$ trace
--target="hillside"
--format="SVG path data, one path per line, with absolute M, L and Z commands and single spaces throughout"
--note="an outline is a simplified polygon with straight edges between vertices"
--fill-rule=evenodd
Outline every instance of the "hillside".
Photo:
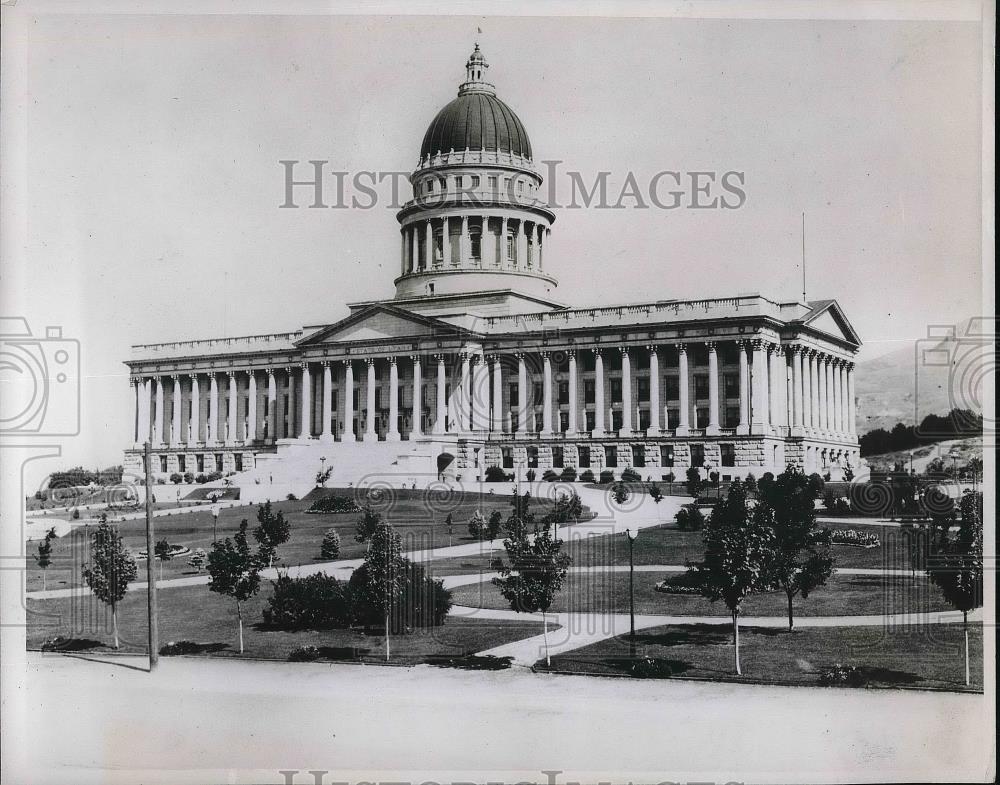
M 891 471 L 896 463 L 902 463 L 908 471 L 911 468 L 918 473 L 924 473 L 928 463 L 940 456 L 950 466 L 953 462 L 953 455 L 958 468 L 966 466 L 972 457 L 982 457 L 983 449 L 983 441 L 981 437 L 974 438 L 949 440 L 933 444 L 866 457 L 869 466 L 875 470 Z
M 896 423 L 915 424 L 929 414 L 945 415 L 953 408 L 967 408 L 981 413 L 979 389 L 981 382 L 980 370 L 990 368 L 988 349 L 976 336 L 992 329 L 993 320 L 987 320 L 988 329 L 980 319 L 969 319 L 957 326 L 956 333 L 959 339 L 924 340 L 874 359 L 857 363 L 855 387 L 858 407 L 857 429 L 860 434 L 879 428 L 890 430 Z M 936 364 L 939 358 L 949 358 L 951 364 Z M 950 382 L 952 376 L 962 379 L 962 383 L 954 385 Z M 918 353 L 921 359 L 919 378 L 916 373 Z

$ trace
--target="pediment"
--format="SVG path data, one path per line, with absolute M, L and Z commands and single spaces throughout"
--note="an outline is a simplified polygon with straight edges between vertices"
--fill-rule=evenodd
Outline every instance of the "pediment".
M 467 332 L 439 320 L 387 306 L 374 306 L 357 312 L 341 321 L 320 330 L 298 342 L 299 346 L 311 346 L 334 343 L 346 343 L 450 335 Z
M 860 345 L 860 339 L 848 321 L 836 301 L 831 301 L 803 320 L 810 328 L 855 345 Z

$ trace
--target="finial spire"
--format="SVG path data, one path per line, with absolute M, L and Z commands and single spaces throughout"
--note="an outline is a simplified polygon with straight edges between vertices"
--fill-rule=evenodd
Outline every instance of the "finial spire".
M 480 49 L 477 41 L 474 46 L 474 50 L 467 60 L 466 67 L 467 74 L 465 83 L 460 86 L 459 94 L 475 91 L 494 93 L 495 87 L 486 80 L 486 71 L 490 67 Z

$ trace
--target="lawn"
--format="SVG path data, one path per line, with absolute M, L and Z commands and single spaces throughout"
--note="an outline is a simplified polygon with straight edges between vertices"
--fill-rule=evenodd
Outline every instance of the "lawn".
M 702 532 L 681 531 L 673 522 L 641 530 L 633 545 L 635 565 L 684 565 L 690 561 L 700 560 L 704 553 Z M 573 566 L 629 565 L 628 543 L 624 533 L 606 534 L 608 527 L 606 521 L 593 525 L 585 523 L 561 533 L 565 550 L 571 557 Z M 908 552 L 905 539 L 899 527 L 857 525 L 843 525 L 830 528 L 859 530 L 878 534 L 881 546 L 868 549 L 843 545 L 834 545 L 832 551 L 838 567 L 888 568 L 905 569 L 908 565 Z M 439 575 L 490 571 L 490 553 L 485 552 L 479 555 L 435 560 L 435 568 Z M 494 544 L 503 553 L 502 538 Z
M 431 496 L 423 491 L 395 490 L 392 498 L 380 497 L 376 505 L 402 536 L 404 552 L 473 542 L 467 530 L 468 520 L 478 508 L 488 517 L 495 508 L 507 516 L 510 512 L 510 496 L 456 492 L 449 497 Z M 290 540 L 278 548 L 278 562 L 288 565 L 309 564 L 320 561 L 320 545 L 326 529 L 335 528 L 341 537 L 341 559 L 361 558 L 367 548 L 355 540 L 355 529 L 360 513 L 310 514 L 305 512 L 311 504 L 311 496 L 304 500 L 276 502 L 272 507 L 284 513 L 291 526 Z M 52 543 L 52 562 L 47 575 L 47 589 L 80 586 L 80 569 L 88 554 L 87 527 L 79 527 Z M 209 511 L 198 511 L 154 518 L 154 536 L 157 541 L 166 538 L 170 544 L 210 550 L 213 539 L 213 519 Z M 251 531 L 256 525 L 257 505 L 221 509 L 218 523 L 218 538 L 233 536 L 243 519 L 249 520 Z M 134 553 L 146 548 L 144 519 L 121 522 L 119 529 L 128 548 Z M 185 556 L 163 563 L 163 579 L 196 574 Z M 27 566 L 27 591 L 42 589 L 42 578 L 33 558 L 37 545 L 33 543 L 28 546 Z M 444 521 L 449 512 L 454 520 L 450 535 Z M 540 510 L 551 503 L 537 498 L 532 503 Z M 139 565 L 140 577 L 145 580 L 146 568 L 143 560 Z M 351 497 L 357 491 L 345 489 L 338 492 Z
M 162 590 L 158 593 L 160 643 L 191 641 L 199 644 L 200 653 L 215 656 L 238 656 L 238 626 L 234 600 L 210 592 L 206 585 Z M 271 593 L 271 584 L 265 580 L 260 594 L 243 606 L 245 657 L 286 660 L 291 651 L 307 645 L 323 648 L 325 659 L 376 661 L 384 659 L 384 638 L 380 630 L 321 630 L 290 632 L 265 629 L 261 625 L 261 611 Z M 435 658 L 458 657 L 542 633 L 542 623 L 530 621 L 504 622 L 476 619 L 447 618 L 443 626 L 416 630 L 408 634 L 391 636 L 392 661 L 410 663 L 423 662 Z M 74 651 L 109 651 L 113 640 L 110 610 L 90 596 L 55 600 L 28 600 L 28 649 L 39 649 L 43 642 L 57 636 L 75 639 Z M 121 652 L 146 652 L 146 591 L 130 591 L 118 610 Z
M 636 635 L 637 656 L 657 660 L 658 677 L 819 686 L 821 669 L 840 664 L 861 667 L 869 686 L 983 691 L 982 625 L 970 625 L 971 689 L 964 686 L 963 629 L 961 624 L 935 625 L 906 630 L 889 630 L 879 627 L 803 628 L 792 633 L 777 629 L 740 627 L 742 678 L 733 673 L 732 626 L 722 625 L 672 625 L 641 631 Z M 634 662 L 629 658 L 628 635 L 610 639 L 552 658 L 552 671 L 605 675 L 631 675 Z M 544 669 L 544 662 L 539 662 L 535 669 Z
M 938 591 L 924 578 L 892 577 L 877 575 L 834 575 L 827 583 L 804 600 L 799 596 L 793 601 L 794 614 L 801 616 L 873 615 L 925 611 L 952 610 Z M 629 609 L 629 572 L 598 571 L 589 573 L 569 573 L 563 588 L 556 597 L 551 610 L 586 613 L 627 613 Z M 721 601 L 713 603 L 697 595 L 670 594 L 656 591 L 654 586 L 668 574 L 658 572 L 635 572 L 635 610 L 637 614 L 695 616 L 728 616 L 728 610 Z M 455 588 L 452 601 L 457 605 L 495 609 L 503 609 L 511 607 L 491 582 Z M 787 616 L 787 599 L 782 591 L 753 596 L 744 602 L 742 613 L 746 616 Z

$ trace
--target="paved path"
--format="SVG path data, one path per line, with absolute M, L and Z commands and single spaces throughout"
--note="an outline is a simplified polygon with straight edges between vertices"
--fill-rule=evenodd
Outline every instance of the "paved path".
M 10 776 L 11 782 L 92 785 L 286 782 L 278 770 L 299 770 L 293 785 L 314 783 L 310 770 L 329 770 L 321 782 L 548 782 L 543 770 L 556 770 L 555 782 L 750 782 L 991 781 L 994 717 L 983 695 L 894 690 L 847 690 L 684 681 L 613 679 L 532 673 L 519 668 L 490 673 L 426 667 L 392 667 L 163 657 L 156 674 L 145 673 L 145 658 L 77 658 L 29 653 L 24 724 L 24 741 L 17 748 L 34 769 L 30 776 Z

